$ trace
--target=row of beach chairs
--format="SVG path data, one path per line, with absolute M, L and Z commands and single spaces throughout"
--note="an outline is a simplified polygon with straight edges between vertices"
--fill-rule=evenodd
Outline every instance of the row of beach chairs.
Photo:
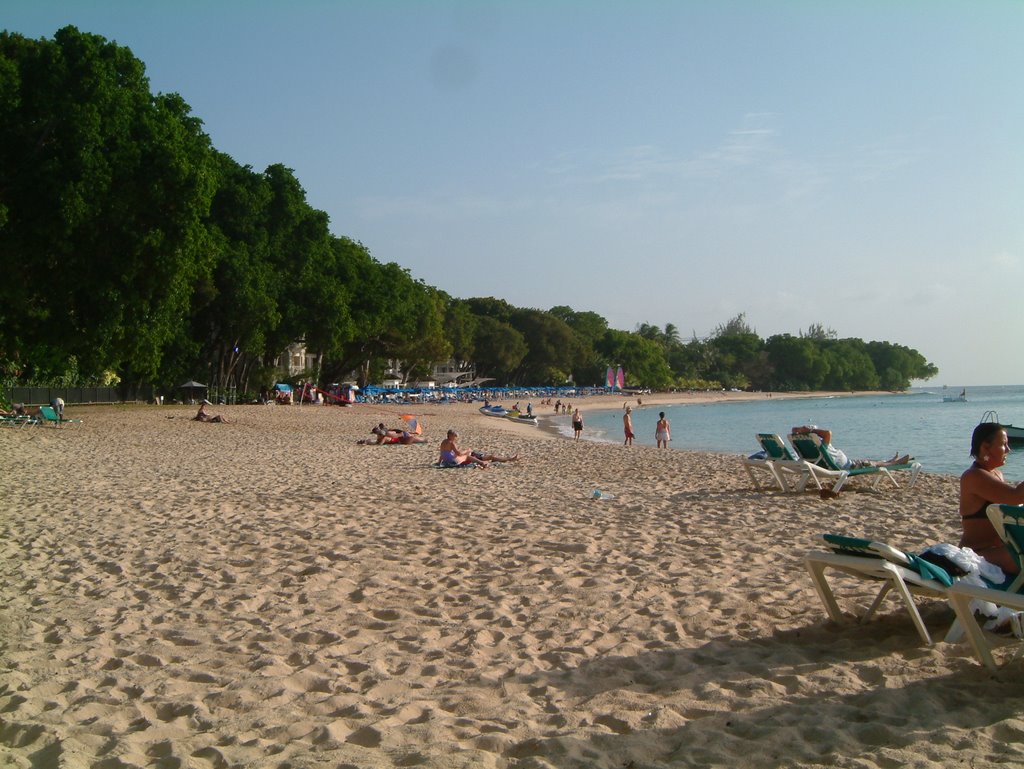
M 10 415 L 0 416 L 0 426 L 7 426 L 20 429 L 29 428 L 41 425 L 47 425 L 57 427 L 61 427 L 66 424 L 80 424 L 82 420 L 64 418 L 58 414 L 52 406 L 41 406 L 38 414 L 28 415 Z
M 758 455 L 743 458 L 742 463 L 755 486 L 760 491 L 765 490 L 758 477 L 766 473 L 772 479 L 770 484 L 785 492 L 803 492 L 811 482 L 820 490 L 827 488 L 837 495 L 849 479 L 861 477 L 866 479 L 876 490 L 881 482 L 888 481 L 899 488 L 895 473 L 906 471 L 909 475 L 908 489 L 913 487 L 922 468 L 921 463 L 914 461 L 894 465 L 846 468 L 837 467 L 820 436 L 814 433 L 796 433 L 788 435 L 792 451 L 777 434 L 758 433 L 755 437 L 762 450 Z
M 987 636 L 974 614 L 980 601 L 1016 612 L 1024 612 L 1024 507 L 994 504 L 985 509 L 987 516 L 1022 571 L 997 584 L 979 576 L 957 577 L 931 559 L 871 540 L 835 534 L 821 534 L 818 550 L 809 553 L 803 558 L 816 591 L 830 619 L 840 623 L 844 617 L 826 574 L 832 572 L 880 583 L 880 589 L 873 601 L 860 615 L 861 623 L 870 620 L 888 595 L 897 595 L 925 644 L 932 645 L 932 639 L 915 602 L 915 596 L 947 600 L 954 610 L 955 620 L 943 639 L 951 643 L 961 641 L 965 635 L 977 659 L 991 671 L 998 670 Z M 889 482 L 899 488 L 896 473 L 908 473 L 908 489 L 913 487 L 922 469 L 920 462 L 877 467 L 839 468 L 832 460 L 820 436 L 814 433 L 789 434 L 789 447 L 778 434 L 758 433 L 756 439 L 763 451 L 759 455 L 742 458 L 743 465 L 758 491 L 774 487 L 786 492 L 803 492 L 810 485 L 838 493 L 851 478 L 861 477 L 877 489 L 880 483 Z M 1023 645 L 1018 645 L 1017 655 L 1024 651 Z M 771 479 L 764 486 L 759 479 Z

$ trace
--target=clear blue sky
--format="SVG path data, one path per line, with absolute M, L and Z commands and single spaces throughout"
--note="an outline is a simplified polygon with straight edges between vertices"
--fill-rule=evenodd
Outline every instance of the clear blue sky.
M 329 213 L 333 232 L 361 241 L 380 262 L 397 262 L 418 278 L 457 297 L 496 296 L 519 306 L 547 309 L 559 304 L 596 312 L 625 331 L 645 322 L 703 336 L 740 312 L 762 338 L 820 323 L 844 336 L 886 340 L 916 348 L 941 369 L 930 385 L 1024 384 L 1024 307 L 1018 306 L 1024 272 L 1024 1 L 841 2 L 519 1 L 293 2 L 0 0 L 0 27 L 38 39 L 70 24 L 128 46 L 145 64 L 154 91 L 181 93 L 220 150 L 259 171 L 276 162 L 294 169 L 312 206 Z

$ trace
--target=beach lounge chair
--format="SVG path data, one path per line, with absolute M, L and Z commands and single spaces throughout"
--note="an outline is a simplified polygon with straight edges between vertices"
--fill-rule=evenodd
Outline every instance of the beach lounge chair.
M 947 593 L 956 614 L 958 625 L 963 628 L 974 653 L 978 660 L 989 669 L 994 671 L 998 668 L 992 656 L 991 649 L 983 631 L 974 615 L 971 605 L 972 600 L 987 601 L 1019 611 L 1024 611 L 1024 594 L 1014 593 L 993 588 L 958 582 Z
M 39 417 L 32 415 L 6 415 L 0 417 L 0 425 L 18 428 L 32 427 L 41 423 L 42 421 Z
M 861 623 L 868 622 L 889 592 L 894 590 L 905 606 L 919 634 L 926 644 L 931 645 L 932 640 L 916 606 L 913 595 L 945 599 L 953 581 L 947 572 L 934 564 L 885 544 L 863 539 L 823 533 L 820 539 L 827 550 L 809 553 L 804 559 L 817 593 L 823 603 L 830 618 L 837 623 L 842 622 L 843 616 L 830 585 L 825 576 L 826 569 L 832 569 L 862 579 L 882 582 L 880 592 L 860 619 Z M 954 627 L 950 633 L 955 636 L 959 631 Z
M 75 423 L 80 424 L 83 420 L 75 419 L 67 419 L 59 416 L 56 411 L 52 406 L 40 406 L 40 416 L 41 422 L 59 427 L 65 424 Z
M 755 471 L 768 473 L 774 481 L 774 485 L 784 492 L 804 490 L 813 469 L 794 455 L 778 435 L 759 433 L 755 437 L 764 454 L 764 458 L 752 457 L 743 457 L 741 461 L 757 490 L 764 491 Z
M 1003 541 L 1020 569 L 1020 573 L 1004 587 L 1006 592 L 1015 593 L 1023 592 L 1024 584 L 1024 507 L 1001 504 L 991 504 L 986 509 L 986 514 L 999 536 Z
M 921 470 L 921 462 L 912 462 L 896 465 L 858 467 L 846 469 L 839 467 L 825 448 L 822 438 L 815 433 L 794 433 L 789 435 L 790 442 L 800 458 L 817 468 L 811 476 L 821 489 L 820 480 L 824 478 L 833 481 L 832 492 L 839 493 L 848 479 L 856 477 L 871 477 L 871 487 L 875 490 L 884 479 L 889 479 L 898 489 L 899 483 L 893 475 L 893 471 L 910 471 L 910 480 L 907 488 L 913 487 Z
M 1024 585 L 1024 568 L 1004 586 L 992 586 L 984 587 L 971 584 L 959 583 L 950 590 L 949 597 L 957 616 L 957 621 L 964 629 L 975 654 L 986 667 L 992 670 L 997 668 L 983 630 L 976 620 L 971 605 L 972 599 L 986 601 L 1018 611 L 1024 611 L 1024 594 L 1020 593 Z M 1018 565 L 1024 564 L 1024 507 L 1001 504 L 992 504 L 987 507 L 986 514 Z

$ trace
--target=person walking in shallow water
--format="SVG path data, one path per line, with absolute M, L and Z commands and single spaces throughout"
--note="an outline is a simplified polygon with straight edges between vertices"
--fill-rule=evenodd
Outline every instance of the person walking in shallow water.
M 670 433 L 670 426 L 669 422 L 666 418 L 664 412 L 660 412 L 658 421 L 656 424 L 656 443 L 659 448 L 667 448 L 667 444 L 671 440 Z
M 634 436 L 631 414 L 632 408 L 627 405 L 623 418 L 625 439 L 623 444 L 627 446 L 632 445 L 632 443 Z
M 572 418 L 572 425 L 574 433 L 574 440 L 578 441 L 583 430 L 584 425 L 582 416 L 578 408 L 576 408 L 573 413 Z

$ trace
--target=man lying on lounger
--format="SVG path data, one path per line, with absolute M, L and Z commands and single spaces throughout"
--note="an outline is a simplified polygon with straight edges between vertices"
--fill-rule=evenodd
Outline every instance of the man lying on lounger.
M 907 454 L 901 455 L 897 452 L 893 457 L 887 460 L 872 460 L 866 459 L 852 460 L 841 450 L 831 444 L 832 434 L 830 430 L 819 428 L 815 425 L 794 427 L 790 430 L 794 434 L 801 434 L 814 433 L 822 439 L 824 449 L 838 467 L 844 470 L 865 467 L 879 467 L 906 464 L 913 461 L 913 457 Z

